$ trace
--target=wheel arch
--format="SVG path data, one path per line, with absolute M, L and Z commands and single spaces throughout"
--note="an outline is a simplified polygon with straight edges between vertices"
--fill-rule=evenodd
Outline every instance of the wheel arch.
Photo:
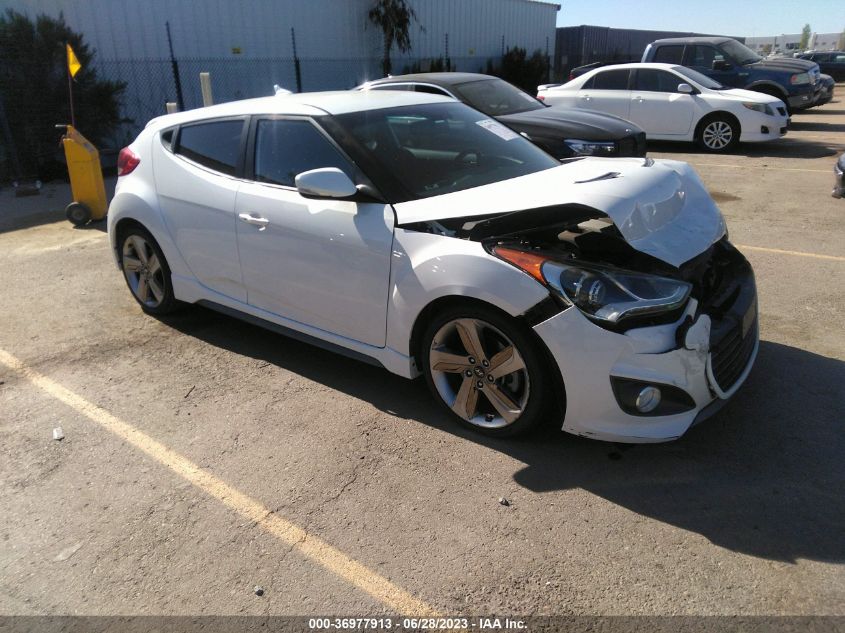
M 440 313 L 450 308 L 465 306 L 474 306 L 495 311 L 503 317 L 515 320 L 524 326 L 530 337 L 543 357 L 555 391 L 561 397 L 554 399 L 559 411 L 559 419 L 563 420 L 565 413 L 566 393 L 565 386 L 560 369 L 547 345 L 533 329 L 541 317 L 559 312 L 560 308 L 550 307 L 548 302 L 557 305 L 551 297 L 544 300 L 524 313 L 516 316 L 510 314 L 502 308 L 484 300 L 469 296 L 450 295 L 439 297 L 428 303 L 417 316 L 411 329 L 409 347 L 412 359 L 418 369 L 422 371 L 421 345 L 423 336 L 434 318 Z
M 742 127 L 738 117 L 729 111 L 722 110 L 718 110 L 709 113 L 700 118 L 695 127 L 694 134 L 694 139 L 699 140 L 703 128 L 707 123 L 716 118 L 723 118 L 728 119 L 736 125 L 738 132 L 737 139 L 741 137 L 742 131 Z
M 788 92 L 781 86 L 775 82 L 762 80 L 751 84 L 744 89 L 759 92 L 777 97 L 786 102 L 788 98 Z

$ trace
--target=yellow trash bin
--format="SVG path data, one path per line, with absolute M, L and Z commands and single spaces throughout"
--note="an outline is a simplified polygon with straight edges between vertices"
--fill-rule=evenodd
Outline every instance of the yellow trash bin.
M 69 174 L 73 200 L 66 208 L 66 215 L 69 221 L 78 226 L 84 225 L 91 220 L 102 220 L 107 212 L 107 201 L 98 150 L 80 133 L 70 125 L 62 125 L 66 130 L 62 138 Z

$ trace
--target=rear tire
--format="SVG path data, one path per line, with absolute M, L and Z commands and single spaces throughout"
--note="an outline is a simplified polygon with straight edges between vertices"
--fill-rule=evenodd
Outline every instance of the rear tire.
M 463 426 L 491 437 L 510 437 L 525 434 L 538 428 L 553 411 L 554 387 L 548 362 L 539 343 L 524 324 L 490 307 L 472 304 L 448 307 L 433 318 L 422 337 L 419 355 L 426 382 L 434 398 Z
M 739 124 L 732 118 L 722 114 L 714 114 L 705 118 L 699 123 L 696 133 L 696 141 L 703 150 L 714 153 L 727 152 L 735 148 L 739 141 L 740 131 Z
M 165 315 L 175 310 L 179 304 L 174 295 L 171 278 L 171 272 L 163 253 L 155 240 L 147 230 L 136 224 L 120 232 L 119 239 L 119 263 L 130 291 L 145 313 L 157 316 Z

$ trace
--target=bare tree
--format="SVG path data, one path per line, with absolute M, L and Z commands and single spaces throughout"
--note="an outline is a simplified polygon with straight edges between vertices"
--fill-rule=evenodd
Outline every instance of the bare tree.
M 411 50 L 409 28 L 412 20 L 419 21 L 413 8 L 408 6 L 405 0 L 377 0 L 368 13 L 368 19 L 382 30 L 383 36 L 383 58 L 382 62 L 383 72 L 385 76 L 390 74 L 392 68 L 390 53 L 394 44 L 403 53 Z

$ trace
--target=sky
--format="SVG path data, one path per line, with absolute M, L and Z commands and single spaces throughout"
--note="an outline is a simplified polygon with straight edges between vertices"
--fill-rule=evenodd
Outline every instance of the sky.
M 800 33 L 804 24 L 810 23 L 812 31 L 822 33 L 841 32 L 845 26 L 845 0 L 587 0 L 556 0 L 562 7 L 558 13 L 557 26 L 593 25 L 635 29 L 684 31 L 741 36 L 761 36 Z

